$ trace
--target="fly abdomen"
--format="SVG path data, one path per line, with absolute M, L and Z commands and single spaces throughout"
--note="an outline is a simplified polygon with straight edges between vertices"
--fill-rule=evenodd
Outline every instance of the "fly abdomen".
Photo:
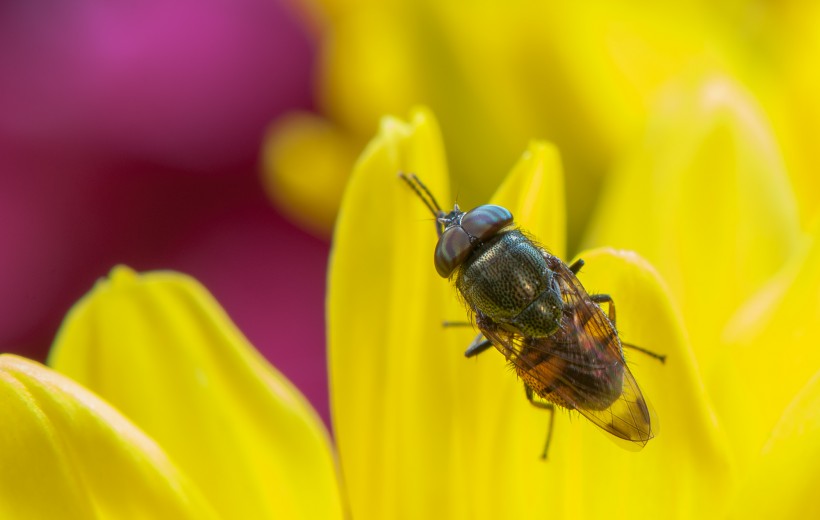
M 578 350 L 572 343 L 556 344 L 549 340 L 533 340 L 527 342 L 519 356 L 523 363 L 516 364 L 518 374 L 540 397 L 570 409 L 579 407 L 589 410 L 605 410 L 622 395 L 623 388 L 624 365 L 610 362 L 601 351 L 595 350 Z

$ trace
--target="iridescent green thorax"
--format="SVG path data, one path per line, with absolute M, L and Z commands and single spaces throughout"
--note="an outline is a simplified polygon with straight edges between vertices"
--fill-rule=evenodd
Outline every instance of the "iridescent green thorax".
M 487 316 L 499 325 L 509 327 L 527 337 L 536 338 L 549 336 L 559 327 L 563 305 L 561 294 L 553 275 L 544 258 L 542 250 L 517 229 L 496 234 L 475 248 L 474 254 L 465 260 L 457 274 L 456 285 L 469 306 Z

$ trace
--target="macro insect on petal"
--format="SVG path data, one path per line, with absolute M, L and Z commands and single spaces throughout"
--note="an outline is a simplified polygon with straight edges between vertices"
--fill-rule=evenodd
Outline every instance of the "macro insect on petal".
M 608 295 L 587 293 L 576 276 L 584 264 L 581 259 L 570 265 L 549 253 L 524 231 L 516 227 L 510 210 L 496 205 L 483 205 L 465 212 L 456 205 L 449 213 L 443 211 L 429 190 L 415 175 L 401 173 L 399 177 L 410 186 L 436 218 L 437 242 L 433 259 L 438 275 L 452 280 L 463 299 L 480 334 L 465 352 L 467 357 L 475 356 L 493 346 L 505 356 L 524 383 L 526 396 L 533 405 L 551 411 L 550 426 L 542 457 L 546 458 L 550 442 L 555 405 L 577 411 L 605 431 L 636 449 L 642 448 L 656 434 L 649 408 L 624 359 L 622 344 L 615 327 L 615 304 Z M 634 347 L 640 351 L 664 361 L 662 356 Z

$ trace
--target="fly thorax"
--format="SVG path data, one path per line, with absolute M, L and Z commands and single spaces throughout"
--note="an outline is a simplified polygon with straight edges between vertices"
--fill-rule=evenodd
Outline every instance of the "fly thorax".
M 535 337 L 547 336 L 556 330 L 560 322 L 562 303 L 560 292 L 540 249 L 518 230 L 511 230 L 497 235 L 482 245 L 464 262 L 455 282 L 465 300 L 474 310 L 479 311 L 497 323 L 511 325 L 525 335 Z

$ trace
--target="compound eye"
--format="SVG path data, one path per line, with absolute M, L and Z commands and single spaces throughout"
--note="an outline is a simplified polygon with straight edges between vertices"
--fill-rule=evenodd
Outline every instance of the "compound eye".
M 436 246 L 434 259 L 437 272 L 444 278 L 448 278 L 451 274 L 467 257 L 470 253 L 473 246 L 469 236 L 461 227 L 455 226 L 446 229 L 440 237 Z
M 485 240 L 493 236 L 500 230 L 513 222 L 513 217 L 510 211 L 502 206 L 494 205 L 483 205 L 467 212 L 462 218 L 461 225 L 468 234 L 480 240 Z

